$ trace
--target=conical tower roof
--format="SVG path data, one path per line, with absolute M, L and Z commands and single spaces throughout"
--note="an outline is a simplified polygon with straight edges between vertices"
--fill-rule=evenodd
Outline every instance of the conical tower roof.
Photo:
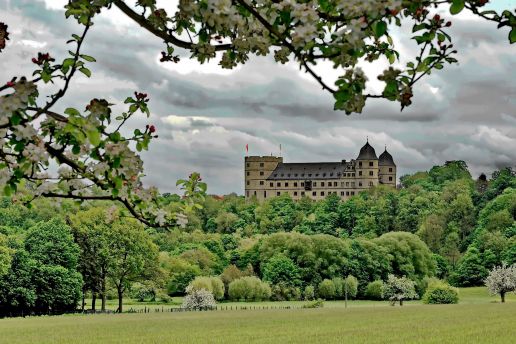
M 379 159 L 377 157 L 374 149 L 367 141 L 365 145 L 361 148 L 359 154 L 357 158 L 357 160 L 375 160 Z

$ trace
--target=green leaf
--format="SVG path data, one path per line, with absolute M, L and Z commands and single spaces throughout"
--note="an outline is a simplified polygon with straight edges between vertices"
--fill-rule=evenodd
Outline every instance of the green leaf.
M 62 67 L 68 68 L 74 65 L 75 61 L 73 58 L 66 58 L 63 62 Z
M 80 55 L 81 58 L 89 62 L 96 62 L 96 59 L 88 55 Z
M 514 28 L 510 31 L 509 36 L 509 40 L 511 44 L 516 42 L 516 28 Z
M 459 13 L 464 9 L 465 5 L 465 0 L 453 0 L 450 9 L 450 13 L 454 15 L 458 14 Z
M 69 115 L 72 116 L 80 116 L 80 112 L 74 108 L 67 108 L 64 112 L 64 113 Z
M 387 24 L 383 21 L 378 21 L 374 27 L 375 36 L 378 38 L 385 34 L 387 30 Z
M 12 195 L 12 189 L 10 185 L 8 184 L 6 185 L 5 185 L 3 190 L 4 194 L 4 195 L 8 197 Z
M 81 68 L 78 70 L 88 77 L 91 77 L 91 72 L 88 68 L 82 67 L 84 68 Z
M 100 144 L 101 140 L 101 136 L 100 132 L 96 129 L 95 129 L 87 131 L 87 135 L 88 139 L 92 145 L 97 146 Z

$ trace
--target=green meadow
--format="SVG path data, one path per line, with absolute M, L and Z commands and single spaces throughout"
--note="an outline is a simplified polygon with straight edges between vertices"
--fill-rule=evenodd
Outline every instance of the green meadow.
M 351 301 L 346 309 L 343 301 L 325 302 L 324 308 L 315 309 L 229 310 L 205 312 L 161 313 L 153 310 L 149 313 L 92 315 L 73 315 L 6 319 L 0 320 L 0 343 L 7 343 L 246 343 L 468 343 L 513 343 L 516 336 L 516 297 L 512 293 L 505 304 L 499 303 L 497 298 L 488 296 L 484 288 L 461 289 L 461 302 L 457 305 L 424 305 L 417 301 L 409 302 L 403 307 L 390 307 L 387 302 Z M 224 306 L 301 306 L 304 302 L 276 302 L 272 303 L 223 303 Z M 129 300 L 125 308 L 140 307 L 161 308 L 161 305 L 141 305 Z

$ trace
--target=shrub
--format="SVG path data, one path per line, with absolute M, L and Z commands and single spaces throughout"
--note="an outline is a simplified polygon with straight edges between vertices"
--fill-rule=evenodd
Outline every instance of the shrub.
M 321 298 L 328 299 L 334 299 L 336 295 L 336 290 L 335 285 L 332 280 L 326 279 L 319 284 L 318 291 L 318 293 Z
M 202 289 L 198 290 L 194 289 L 189 285 L 186 289 L 187 294 L 183 300 L 182 308 L 191 310 L 198 309 L 203 309 L 215 307 L 216 303 L 212 293 L 206 289 Z
M 321 308 L 325 305 L 324 304 L 323 300 L 319 299 L 312 302 L 308 303 L 307 303 L 302 306 L 302 308 Z
M 255 301 L 266 300 L 271 297 L 271 288 L 267 283 L 263 282 L 258 278 L 253 276 L 247 276 L 235 280 L 229 284 L 228 291 L 229 298 L 232 300 Z
M 314 300 L 315 296 L 315 288 L 311 285 L 309 285 L 305 287 L 304 294 L 304 299 L 307 300 Z
M 379 280 L 378 280 L 371 282 L 367 285 L 365 293 L 366 298 L 372 300 L 382 300 L 383 298 L 383 293 L 384 285 L 383 281 Z
M 192 282 L 190 282 L 189 286 L 196 290 L 200 290 L 203 289 L 207 290 L 212 293 L 217 300 L 222 300 L 224 297 L 224 285 L 222 281 L 219 277 L 211 276 L 213 277 L 200 276 L 195 278 Z
M 291 301 L 300 300 L 302 295 L 301 290 L 300 288 L 291 286 L 284 283 L 280 283 L 275 285 L 272 287 L 272 299 L 276 301 L 283 301 L 287 300 Z
M 438 282 L 434 282 L 428 285 L 428 287 L 422 299 L 423 303 L 428 304 L 455 304 L 459 302 L 458 290 L 444 282 L 440 281 Z

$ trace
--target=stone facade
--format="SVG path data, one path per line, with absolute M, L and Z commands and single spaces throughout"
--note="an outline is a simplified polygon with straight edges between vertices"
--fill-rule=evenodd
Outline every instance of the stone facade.
M 344 160 L 338 162 L 302 163 L 284 163 L 282 157 L 266 156 L 245 156 L 245 194 L 246 200 L 255 197 L 260 201 L 271 198 L 287 193 L 296 200 L 306 196 L 314 200 L 320 200 L 333 193 L 338 194 L 343 200 L 351 197 L 373 186 L 381 184 L 396 186 L 396 166 L 392 157 L 386 150 L 377 158 L 374 148 L 367 142 L 361 149 L 357 159 L 349 161 Z

